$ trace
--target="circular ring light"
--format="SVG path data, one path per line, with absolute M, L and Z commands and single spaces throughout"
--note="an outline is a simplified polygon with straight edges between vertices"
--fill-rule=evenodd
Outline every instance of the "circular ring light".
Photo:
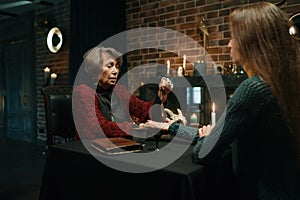
M 297 40 L 300 40 L 300 12 L 294 14 L 292 14 L 289 19 L 289 20 L 291 23 L 292 24 L 289 30 L 290 35 L 294 36 L 294 38 L 295 36 Z
M 62 47 L 63 39 L 62 34 L 59 28 L 55 27 L 54 27 L 48 32 L 47 39 L 47 45 L 49 50 L 53 53 L 54 53 L 58 52 L 61 47 Z

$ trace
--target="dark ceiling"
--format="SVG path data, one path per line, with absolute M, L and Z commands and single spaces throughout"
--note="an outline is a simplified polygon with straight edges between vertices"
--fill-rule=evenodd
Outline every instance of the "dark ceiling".
M 58 0 L 1 0 L 0 3 L 0 20 L 9 19 L 9 18 L 17 16 L 26 14 L 36 9 L 41 9 L 45 7 L 51 6 Z

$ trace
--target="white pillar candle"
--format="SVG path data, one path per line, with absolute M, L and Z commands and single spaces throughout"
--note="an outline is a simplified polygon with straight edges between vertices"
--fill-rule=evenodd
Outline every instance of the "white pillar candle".
M 46 81 L 49 77 L 50 71 L 50 70 L 47 66 L 45 69 L 44 67 L 44 77 Z
M 215 108 L 215 104 L 213 101 L 212 107 L 211 118 L 212 126 L 215 126 L 216 122 L 216 115 Z
M 170 62 L 171 61 L 167 60 L 167 75 L 171 74 L 170 73 Z
M 184 53 L 183 60 L 183 69 L 185 72 L 186 68 L 186 55 Z
M 50 75 L 51 81 L 51 85 L 53 86 L 55 82 L 56 77 L 57 79 L 57 74 L 53 73 Z
M 56 79 L 57 78 L 57 74 L 53 73 L 51 75 L 51 79 Z

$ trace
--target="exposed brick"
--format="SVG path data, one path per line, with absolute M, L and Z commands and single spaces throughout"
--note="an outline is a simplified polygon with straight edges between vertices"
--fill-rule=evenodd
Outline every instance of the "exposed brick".
M 126 0 L 126 24 L 128 29 L 143 27 L 162 27 L 171 29 L 185 34 L 195 40 L 196 44 L 203 45 L 203 34 L 198 27 L 200 19 L 204 16 L 206 26 L 210 35 L 207 39 L 207 59 L 223 64 L 224 68 L 232 64 L 229 53 L 228 43 L 230 38 L 229 23 L 229 15 L 233 10 L 242 5 L 259 1 L 260 0 L 227 0 L 225 1 L 211 0 Z M 46 35 L 44 30 L 36 30 L 36 66 L 37 88 L 37 116 L 38 138 L 45 138 L 45 127 L 44 102 L 40 91 L 44 83 L 44 79 L 43 68 L 48 67 L 54 72 L 58 73 L 57 83 L 62 84 L 67 84 L 68 78 L 68 61 L 69 51 L 68 43 L 65 43 L 59 54 L 55 55 L 50 53 L 45 44 Z M 142 64 L 151 63 L 156 63 L 165 64 L 166 60 L 170 60 L 172 69 L 176 70 L 178 66 L 182 65 L 182 51 L 178 48 L 176 40 L 166 40 L 159 44 L 154 37 L 142 38 L 142 43 L 136 40 L 141 36 L 133 34 L 129 36 L 128 44 L 129 48 L 137 48 L 138 50 L 128 53 L 128 69 Z M 61 0 L 49 8 L 36 11 L 36 16 L 43 14 L 53 17 L 65 31 L 67 33 L 69 32 L 70 6 L 70 0 Z M 194 59 L 202 59 L 204 54 L 201 49 L 197 49 L 194 43 L 185 43 L 180 48 L 184 49 L 184 52 Z M 280 7 L 289 15 L 300 11 L 300 4 L 299 0 L 289 0 Z M 148 49 L 140 49 L 144 44 L 158 46 L 162 45 L 166 48 L 174 52 L 161 51 L 156 48 Z M 192 66 L 187 62 L 187 73 L 192 75 Z M 146 76 L 149 77 L 155 75 L 156 71 L 151 69 Z M 65 41 L 68 41 L 68 34 Z M 167 37 L 172 38 L 172 34 Z
M 219 55 L 219 59 L 217 60 L 222 61 L 226 61 L 230 60 L 230 55 L 228 54 L 221 54 L 223 55 Z
M 211 18 L 215 18 L 219 16 L 218 13 L 218 11 L 213 11 L 215 12 L 210 12 L 207 14 L 207 18 L 210 19 Z
M 190 8 L 192 9 L 185 9 L 181 11 L 179 11 L 179 16 L 183 16 L 192 15 L 194 13 L 196 13 L 196 9 L 194 8 Z
M 213 47 L 215 48 L 210 48 L 206 51 L 210 54 L 221 54 L 222 53 L 222 49 L 217 47 Z
M 226 16 L 228 16 L 230 13 L 230 9 L 226 9 L 224 10 L 219 10 L 219 17 Z
M 221 9 L 222 7 L 222 3 L 218 3 L 216 4 L 209 4 L 205 6 L 201 6 L 199 9 L 200 12 L 209 12 L 215 10 Z
M 44 75 L 43 70 L 45 67 L 49 67 L 52 74 L 54 71 L 58 75 L 56 80 L 56 84 L 68 84 L 68 71 L 69 49 L 68 45 L 69 35 L 64 33 L 65 38 L 62 49 L 56 54 L 52 54 L 47 48 L 45 43 L 46 37 L 45 31 L 37 28 L 36 31 L 36 66 L 37 88 L 37 115 L 37 128 L 38 126 L 37 134 L 37 138 L 41 139 L 45 138 L 46 134 L 45 130 L 46 130 L 45 118 L 44 107 L 44 100 L 42 95 L 41 90 L 45 83 Z M 36 16 L 35 20 L 40 20 L 41 17 L 46 16 L 51 16 L 52 19 L 57 22 L 57 26 L 61 27 L 62 31 L 65 33 L 71 32 L 69 31 L 70 7 L 70 0 L 61 0 L 52 6 L 46 9 L 36 11 Z

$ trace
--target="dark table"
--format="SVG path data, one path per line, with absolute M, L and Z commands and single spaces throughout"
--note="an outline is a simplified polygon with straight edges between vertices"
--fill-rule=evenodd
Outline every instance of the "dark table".
M 192 162 L 192 146 L 176 161 L 160 170 L 144 173 L 130 173 L 121 171 L 111 168 L 100 162 L 86 150 L 85 146 L 80 142 L 72 142 L 63 144 L 53 145 L 49 147 L 40 192 L 40 200 L 54 200 L 85 199 L 89 200 L 96 199 L 107 199 L 111 200 L 118 199 L 141 199 L 145 200 L 162 199 L 183 200 L 206 199 L 217 199 L 216 194 L 220 194 L 223 199 L 231 189 L 229 188 L 231 175 L 230 167 L 230 154 L 217 166 L 206 166 L 198 164 Z M 151 143 L 147 142 L 145 147 L 151 147 Z

